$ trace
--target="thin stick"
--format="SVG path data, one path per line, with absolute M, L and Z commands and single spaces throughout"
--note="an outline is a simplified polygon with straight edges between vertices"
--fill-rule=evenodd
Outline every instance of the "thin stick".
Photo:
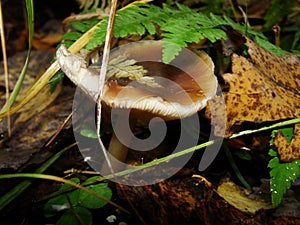
M 99 85 L 99 93 L 97 101 L 97 134 L 99 143 L 112 174 L 114 173 L 112 166 L 110 161 L 103 143 L 100 137 L 101 119 L 101 113 L 102 107 L 101 102 L 103 95 L 103 90 L 107 71 L 107 67 L 109 59 L 111 42 L 113 32 L 113 28 L 115 19 L 117 4 L 117 0 L 112 0 L 111 3 L 111 7 L 110 12 L 107 29 L 106 34 L 106 38 L 103 53 L 102 63 L 100 72 Z
M 3 58 L 4 72 L 5 77 L 6 95 L 6 100 L 8 103 L 10 95 L 9 90 L 9 77 L 8 66 L 6 50 L 6 44 L 5 39 L 4 26 L 2 10 L 2 0 L 0 0 L 0 18 L 1 36 L 1 42 Z M 8 135 L 10 138 L 11 134 L 11 127 L 10 112 L 11 111 L 7 110 L 7 121 Z
M 45 147 L 49 146 L 57 136 L 63 128 L 71 118 L 73 114 L 74 113 L 70 113 L 66 119 L 64 121 L 58 128 L 51 138 L 50 139 L 46 144 Z

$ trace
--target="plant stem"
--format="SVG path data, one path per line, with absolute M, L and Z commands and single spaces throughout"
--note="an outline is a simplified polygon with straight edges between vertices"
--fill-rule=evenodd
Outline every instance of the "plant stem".
M 276 123 L 269 126 L 268 126 L 253 130 L 248 130 L 242 131 L 238 133 L 236 133 L 230 136 L 229 139 L 233 139 L 242 136 L 247 135 L 264 131 L 274 129 L 280 127 L 286 126 L 298 123 L 300 123 L 300 118 L 296 118 L 294 119 L 288 120 L 281 122 Z

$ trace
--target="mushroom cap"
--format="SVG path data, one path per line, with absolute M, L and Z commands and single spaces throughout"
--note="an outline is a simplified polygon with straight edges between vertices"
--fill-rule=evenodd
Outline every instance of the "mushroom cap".
M 150 40 L 146 41 L 133 42 L 119 47 L 110 52 L 110 60 L 126 54 L 126 59 L 131 59 L 135 60 L 137 65 L 143 66 L 147 71 L 146 77 L 151 77 L 158 86 L 151 86 L 132 80 L 122 78 L 118 79 L 113 77 L 106 80 L 103 92 L 102 103 L 109 108 L 122 109 L 129 109 L 134 113 L 142 114 L 142 118 L 158 116 L 165 120 L 170 120 L 184 118 L 192 115 L 206 106 L 208 100 L 215 96 L 218 84 L 217 79 L 214 74 L 214 65 L 210 57 L 204 51 L 198 55 L 185 48 L 168 64 L 164 64 L 162 58 L 163 41 L 158 41 Z M 60 66 L 67 76 L 96 102 L 99 92 L 99 72 L 93 67 L 88 67 L 84 59 L 77 55 L 72 54 L 62 45 L 58 50 L 56 55 Z
M 154 81 L 161 87 L 154 87 L 143 84 L 136 81 L 124 80 L 128 83 L 123 84 L 124 79 L 108 79 L 105 83 L 102 102 L 110 108 L 129 109 L 134 113 L 142 114 L 142 117 L 149 117 L 158 116 L 165 120 L 170 120 L 184 118 L 192 115 L 206 106 L 208 100 L 215 96 L 217 89 L 217 80 L 214 74 L 214 65 L 210 57 L 203 51 L 199 56 L 184 47 L 177 57 L 167 65 L 162 62 L 162 55 L 163 41 L 157 41 L 149 40 L 147 41 L 133 42 L 119 47 L 111 52 L 110 56 L 110 60 L 126 53 L 126 59 L 135 59 L 137 65 L 142 65 L 147 71 L 146 76 L 154 77 Z

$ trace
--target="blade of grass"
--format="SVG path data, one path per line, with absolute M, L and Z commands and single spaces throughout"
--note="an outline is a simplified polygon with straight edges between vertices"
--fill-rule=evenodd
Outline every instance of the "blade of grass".
M 29 178 L 42 179 L 51 180 L 64 183 L 71 185 L 76 188 L 78 188 L 90 194 L 99 199 L 108 203 L 122 211 L 128 214 L 131 214 L 127 210 L 117 204 L 106 198 L 97 194 L 96 192 L 90 190 L 85 187 L 74 182 L 70 180 L 67 180 L 63 178 L 51 175 L 42 174 L 32 173 L 18 173 L 14 174 L 6 174 L 0 175 L 0 179 L 22 178 Z
M 6 103 L 1 110 L 1 114 L 3 112 L 8 112 L 10 107 L 14 103 L 17 96 L 18 95 L 22 85 L 23 81 L 25 77 L 29 62 L 32 48 L 32 43 L 34 31 L 34 13 L 33 0 L 26 0 L 27 18 L 29 35 L 28 44 L 28 48 L 27 55 L 24 66 L 23 67 L 21 73 L 17 82 L 12 93 L 11 94 L 9 99 Z
M 22 181 L 18 184 L 8 192 L 2 196 L 0 198 L 0 211 L 17 197 L 32 184 L 33 180 L 28 180 L 30 179 Z M 36 173 L 42 173 L 50 166 L 65 152 L 77 144 L 75 143 L 72 144 L 63 149 L 59 152 L 53 156 L 48 160 L 40 167 L 34 172 Z

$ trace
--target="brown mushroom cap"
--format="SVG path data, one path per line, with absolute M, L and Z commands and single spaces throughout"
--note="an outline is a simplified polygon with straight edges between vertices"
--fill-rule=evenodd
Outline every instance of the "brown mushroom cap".
M 110 55 L 110 60 L 125 54 L 127 59 L 132 59 L 136 61 L 138 65 L 142 65 L 147 71 L 147 76 L 153 77 L 155 82 L 161 87 L 153 87 L 141 84 L 135 81 L 128 82 L 128 79 L 126 85 L 122 84 L 123 79 L 110 79 L 106 80 L 104 88 L 102 102 L 110 108 L 129 109 L 133 112 L 140 113 L 148 117 L 158 116 L 165 120 L 169 120 L 183 118 L 194 114 L 205 107 L 208 100 L 215 96 L 217 89 L 217 80 L 214 74 L 214 65 L 210 57 L 204 52 L 198 55 L 184 48 L 175 59 L 168 64 L 162 63 L 162 55 L 163 41 L 157 41 L 149 40 L 130 43 L 113 50 Z M 96 101 L 99 93 L 99 72 L 94 68 L 88 68 L 86 63 L 83 59 L 76 55 L 72 54 L 62 45 L 57 52 L 57 59 L 62 69 L 70 79 Z
M 110 79 L 106 81 L 102 102 L 110 108 L 130 109 L 133 112 L 139 113 L 143 112 L 143 117 L 149 117 L 158 116 L 165 120 L 170 120 L 182 118 L 192 115 L 206 106 L 208 100 L 216 94 L 217 86 L 217 80 L 214 74 L 214 64 L 208 55 L 203 52 L 199 56 L 184 48 L 179 55 L 169 64 L 162 63 L 162 41 L 143 41 L 132 43 L 122 46 L 111 53 L 111 59 L 126 54 L 127 59 L 133 59 L 137 61 L 136 65 L 142 65 L 147 71 L 147 76 L 154 77 L 155 82 L 162 87 L 151 87 L 131 80 L 127 85 L 123 85 L 116 79 Z

